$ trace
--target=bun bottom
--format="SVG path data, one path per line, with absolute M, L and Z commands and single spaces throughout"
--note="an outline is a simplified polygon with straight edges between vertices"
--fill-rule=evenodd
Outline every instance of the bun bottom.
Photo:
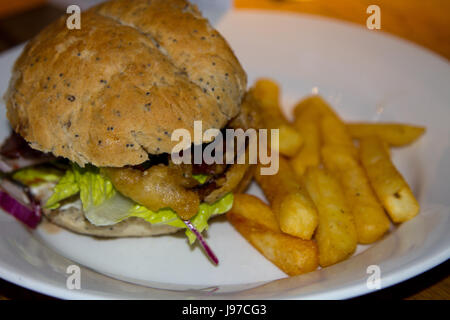
M 43 210 L 46 217 L 51 222 L 63 228 L 67 229 L 76 233 L 98 237 L 112 238 L 129 237 L 144 237 L 168 234 L 174 233 L 183 229 L 162 224 L 158 225 L 154 225 L 140 218 L 135 217 L 131 217 L 111 226 L 96 226 L 90 223 L 85 217 L 83 211 L 74 207 L 63 210 Z

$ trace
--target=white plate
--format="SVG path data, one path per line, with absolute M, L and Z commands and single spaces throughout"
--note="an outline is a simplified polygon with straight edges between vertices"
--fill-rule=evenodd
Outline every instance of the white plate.
M 412 146 L 394 151 L 394 160 L 420 200 L 422 209 L 418 217 L 396 228 L 382 240 L 369 247 L 359 247 L 357 254 L 350 259 L 331 267 L 298 277 L 288 278 L 255 250 L 222 218 L 213 223 L 208 233 L 208 241 L 220 259 L 220 265 L 215 267 L 207 260 L 198 247 L 190 249 L 182 235 L 139 239 L 100 240 L 63 231 L 55 234 L 47 232 L 43 227 L 31 233 L 7 214 L 0 213 L 0 277 L 17 284 L 46 294 L 63 298 L 172 298 L 191 299 L 214 298 L 284 298 L 288 299 L 347 298 L 371 292 L 366 285 L 368 265 L 380 266 L 382 287 L 387 287 L 421 273 L 448 259 L 450 255 L 449 187 L 450 175 L 449 122 L 450 116 L 450 68 L 447 61 L 419 47 L 376 31 L 370 31 L 358 26 L 310 16 L 241 11 L 228 13 L 218 27 L 235 50 L 249 76 L 249 83 L 261 76 L 269 76 L 279 81 L 283 90 L 283 100 L 287 110 L 300 98 L 311 92 L 315 87 L 330 102 L 345 119 L 397 121 L 427 125 L 427 134 Z M 9 77 L 9 71 L 20 50 L 15 49 L 0 57 L 0 92 L 5 90 Z M 81 265 L 81 290 L 66 289 L 66 267 L 72 264 Z M 1 139 L 9 133 L 2 107 L 1 122 Z M 250 192 L 262 195 L 255 185 Z

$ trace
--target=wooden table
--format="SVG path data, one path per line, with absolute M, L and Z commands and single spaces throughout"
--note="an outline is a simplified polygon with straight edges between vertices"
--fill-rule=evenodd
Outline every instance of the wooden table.
M 373 32 L 388 32 L 417 43 L 441 55 L 450 60 L 450 0 L 341 0 L 337 1 L 323 0 L 291 0 L 287 1 L 263 0 L 235 0 L 235 8 L 252 8 L 287 11 L 320 15 L 352 22 L 365 26 L 367 17 L 366 9 L 371 3 L 379 6 L 381 10 L 381 31 Z M 384 289 L 356 299 L 450 299 L 450 279 L 449 274 L 450 262 L 447 262 L 412 279 L 392 287 Z M 31 38 L 39 30 L 63 12 L 50 6 L 43 6 L 22 14 L 0 19 L 0 51 Z M 0 299 L 51 299 L 51 298 L 14 285 L 0 279 Z
M 417 43 L 434 51 L 450 60 L 450 1 L 446 0 L 343 0 L 336 1 L 327 0 L 235 0 L 235 6 L 238 8 L 253 8 L 295 12 L 325 16 L 343 20 L 366 26 L 366 21 L 369 16 L 366 12 L 368 6 L 374 4 L 380 6 L 381 16 L 381 31 L 391 33 Z

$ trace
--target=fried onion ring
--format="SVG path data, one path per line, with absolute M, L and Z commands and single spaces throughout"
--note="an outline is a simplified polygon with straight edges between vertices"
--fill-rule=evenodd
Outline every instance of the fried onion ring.
M 171 208 L 179 215 L 181 219 L 187 220 L 194 216 L 198 211 L 200 200 L 198 195 L 195 191 L 187 189 L 183 186 L 188 184 L 181 171 L 174 166 L 168 166 L 161 164 L 150 167 L 144 171 L 131 168 L 104 168 L 103 171 L 112 182 L 114 186 L 119 192 L 151 210 L 156 211 L 162 208 Z

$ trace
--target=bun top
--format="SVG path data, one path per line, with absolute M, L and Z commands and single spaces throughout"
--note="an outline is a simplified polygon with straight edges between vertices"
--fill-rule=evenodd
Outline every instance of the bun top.
M 81 14 L 81 29 L 67 29 L 65 15 L 49 26 L 28 43 L 14 67 L 9 89 L 5 96 L 8 118 L 14 130 L 23 136 L 33 148 L 67 158 L 83 166 L 88 162 L 98 166 L 120 167 L 142 163 L 148 159 L 148 154 L 168 153 L 177 142 L 172 142 L 170 137 L 173 130 L 183 128 L 193 133 L 194 120 L 202 120 L 202 129 L 223 128 L 230 119 L 237 115 L 246 87 L 246 74 L 225 40 L 201 15 L 197 8 L 184 0 L 117 0 L 104 3 Z

